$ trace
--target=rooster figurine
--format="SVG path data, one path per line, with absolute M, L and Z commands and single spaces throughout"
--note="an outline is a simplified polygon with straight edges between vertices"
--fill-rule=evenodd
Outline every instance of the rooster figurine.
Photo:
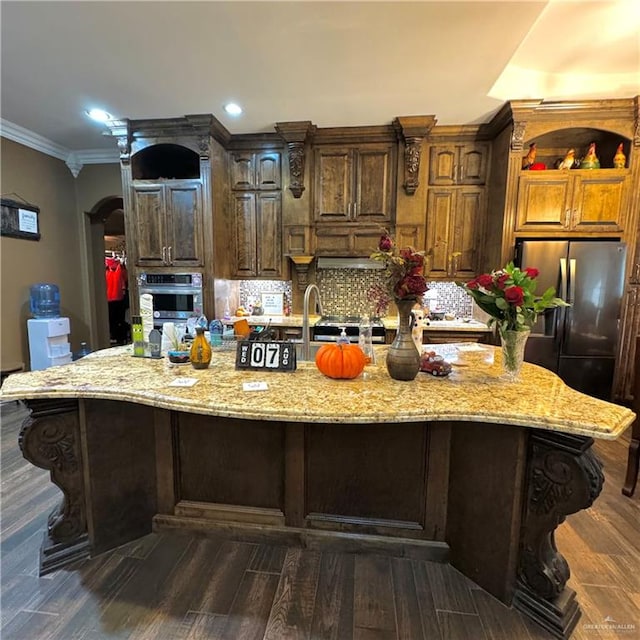
M 522 169 L 529 169 L 535 162 L 537 150 L 535 141 L 529 145 L 529 150 L 527 154 L 523 157 L 522 162 Z
M 558 164 L 557 168 L 562 170 L 565 169 L 570 169 L 573 167 L 575 160 L 575 151 L 572 147 L 567 153 L 562 161 Z
M 613 164 L 614 168 L 620 169 L 624 169 L 626 165 L 626 157 L 623 151 L 623 143 L 620 143 L 617 148 L 616 152 L 613 159 Z
M 580 166 L 581 169 L 600 169 L 600 163 L 598 158 L 596 154 L 596 142 L 590 143 L 588 151 L 581 163 Z

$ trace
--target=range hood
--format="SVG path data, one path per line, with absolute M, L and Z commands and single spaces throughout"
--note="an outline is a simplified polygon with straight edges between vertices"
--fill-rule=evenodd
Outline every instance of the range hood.
M 384 269 L 384 265 L 382 262 L 363 257 L 317 257 L 316 269 L 369 269 L 380 270 Z

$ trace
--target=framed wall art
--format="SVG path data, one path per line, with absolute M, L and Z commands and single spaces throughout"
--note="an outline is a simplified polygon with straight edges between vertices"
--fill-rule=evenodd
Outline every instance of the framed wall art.
M 31 240 L 40 240 L 39 223 L 39 207 L 25 202 L 21 202 L 6 198 L 0 198 L 0 235 Z

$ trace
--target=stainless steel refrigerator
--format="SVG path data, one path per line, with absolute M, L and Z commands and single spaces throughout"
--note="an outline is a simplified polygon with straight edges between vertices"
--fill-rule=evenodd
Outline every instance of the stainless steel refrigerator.
M 516 244 L 516 265 L 523 267 L 536 267 L 540 272 L 536 294 L 540 295 L 550 286 L 555 287 L 558 296 L 572 305 L 549 310 L 539 317 L 526 346 L 525 360 L 545 367 L 557 373 L 569 386 L 589 395 L 610 400 L 615 363 L 615 353 L 618 337 L 624 282 L 626 247 L 623 243 L 614 241 L 584 241 L 528 240 Z

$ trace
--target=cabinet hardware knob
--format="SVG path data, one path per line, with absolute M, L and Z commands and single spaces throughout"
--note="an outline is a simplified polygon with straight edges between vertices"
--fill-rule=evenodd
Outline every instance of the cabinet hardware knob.
M 167 264 L 167 260 L 166 255 L 167 254 L 166 250 L 166 246 L 163 246 L 162 249 L 162 262 L 165 266 Z
M 168 262 L 170 266 L 172 263 L 172 246 L 168 246 Z

